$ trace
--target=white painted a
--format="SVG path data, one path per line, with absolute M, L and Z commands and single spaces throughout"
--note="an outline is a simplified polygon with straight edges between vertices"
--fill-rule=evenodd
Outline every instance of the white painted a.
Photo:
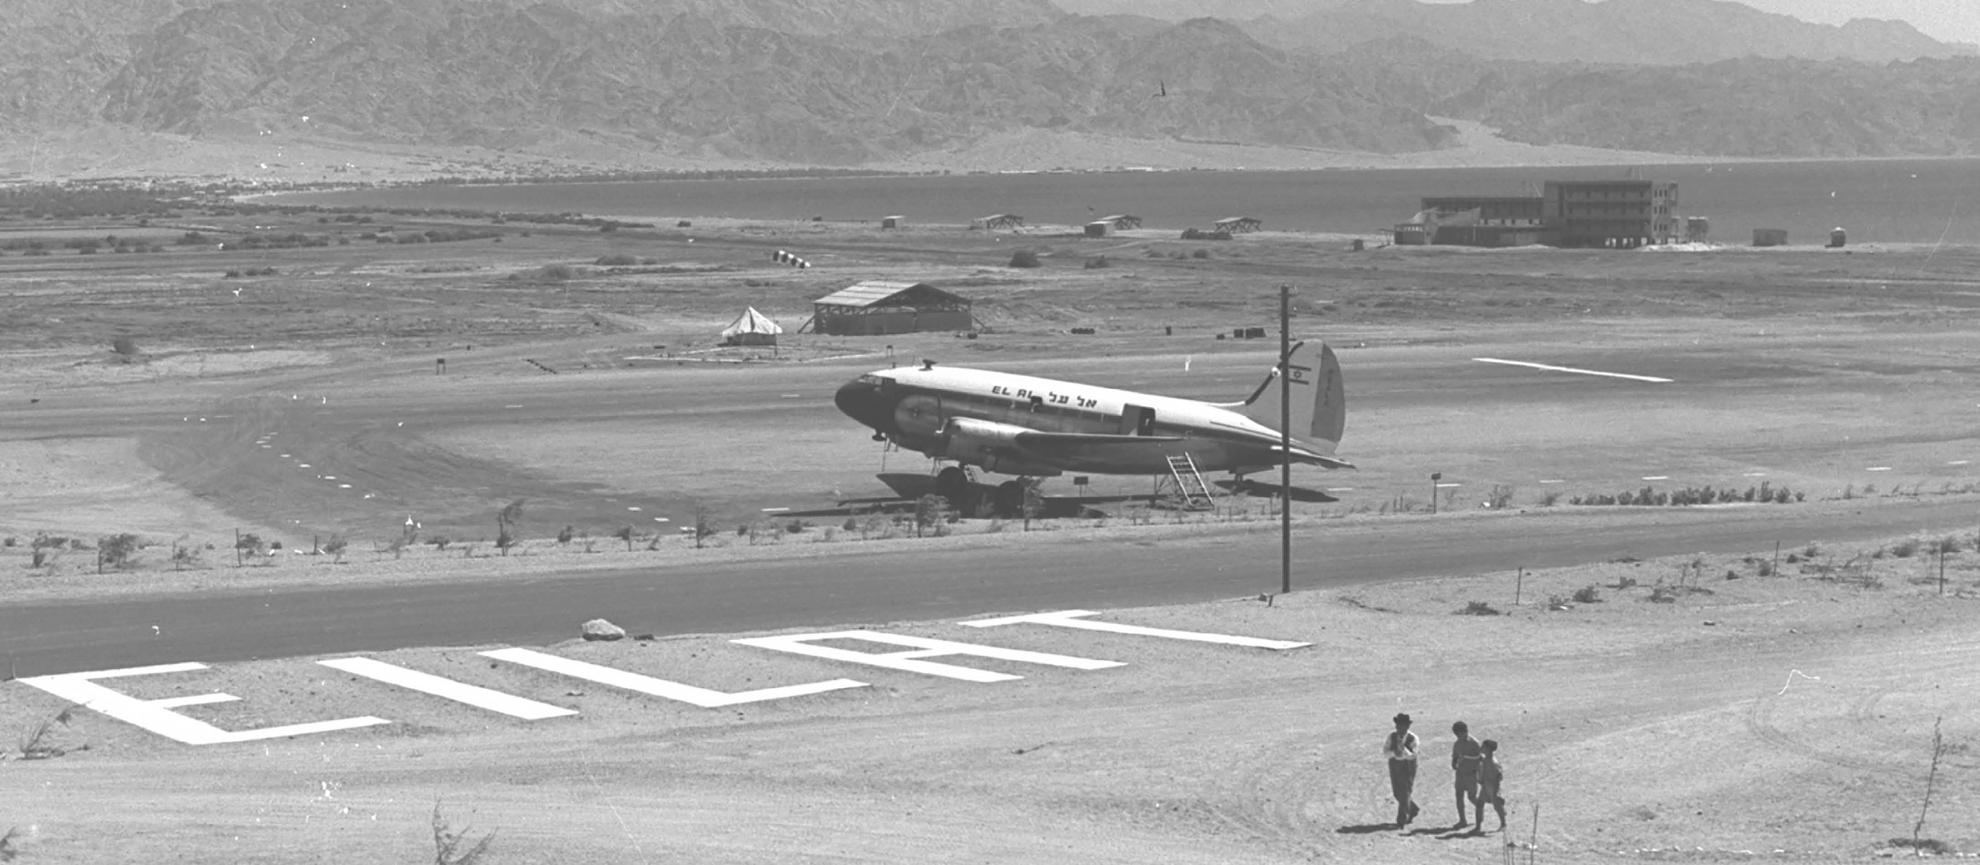
M 820 658 L 982 683 L 1021 679 L 1021 676 L 933 662 L 927 658 L 961 655 L 1086 670 L 1094 670 L 1125 666 L 1120 662 L 1081 658 L 1070 656 L 860 630 L 736 639 L 734 643 Z M 910 652 L 870 653 L 814 644 L 819 642 L 855 640 L 910 647 Z
M 144 701 L 113 690 L 93 680 L 99 679 L 187 672 L 208 669 L 197 661 L 172 664 L 23 678 L 18 681 L 45 691 L 61 698 L 173 740 L 192 745 L 222 744 L 313 734 L 391 723 L 384 719 L 366 716 L 230 732 L 174 711 L 175 707 L 231 701 L 239 698 L 224 694 L 205 694 Z
M 991 619 L 960 622 L 964 626 L 982 628 L 1019 624 L 1031 624 L 1171 639 L 1280 650 L 1287 650 L 1309 646 L 1309 643 L 1200 632 L 1183 631 L 1092 620 L 1085 617 L 1099 615 L 1095 611 L 1072 610 L 1029 614 Z

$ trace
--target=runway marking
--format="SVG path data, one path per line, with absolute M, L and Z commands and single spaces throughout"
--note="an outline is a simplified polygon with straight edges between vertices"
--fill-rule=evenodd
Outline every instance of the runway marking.
M 1018 675 L 930 662 L 923 658 L 964 655 L 1085 670 L 1094 670 L 1125 666 L 1120 662 L 1094 659 L 860 630 L 736 639 L 730 642 L 783 652 L 981 683 L 1022 679 Z M 812 642 L 860 640 L 911 647 L 911 651 L 881 654 L 816 645 Z
M 638 512 L 642 510 L 642 508 L 638 506 L 629 506 L 626 510 L 633 512 Z
M 534 720 L 575 715 L 577 711 L 520 697 L 363 657 L 352 657 L 317 661 L 323 665 L 362 677 L 437 696 L 457 702 L 527 720 Z
M 195 662 L 23 678 L 17 681 L 170 739 L 192 745 L 232 743 L 336 731 L 392 723 L 386 719 L 365 716 L 237 731 L 229 731 L 175 712 L 173 707 L 231 700 L 231 695 L 217 694 L 193 695 L 143 701 L 96 683 L 95 679 L 188 672 L 207 669 L 207 665 Z
M 343 484 L 339 484 L 339 488 L 344 489 L 348 489 L 352 488 L 352 484 L 345 483 Z
M 1750 472 L 1743 473 L 1743 477 L 1763 477 L 1767 475 L 1767 473 L 1763 471 L 1754 471 Z
M 1015 624 L 1034 624 L 1096 631 L 1279 650 L 1287 650 L 1309 646 L 1311 643 L 1156 628 L 1090 620 L 1081 617 L 1099 615 L 1095 611 L 1069 610 L 960 622 L 963 626 L 983 628 Z
M 1352 491 L 1356 488 L 1348 487 L 1336 487 L 1334 488 L 1327 488 L 1325 492 L 1345 492 Z
M 1654 481 L 1669 480 L 1668 476 L 1657 475 L 1659 476 L 1645 476 L 1641 477 L 1641 480 L 1648 481 Z
M 306 468 L 311 468 L 311 465 L 307 463 L 298 463 L 298 467 L 308 469 Z
M 1538 481 L 1539 484 L 1547 485 L 1560 484 L 1567 482 L 1563 479 L 1543 479 Z
M 484 656 L 636 692 L 687 703 L 704 708 L 712 708 L 813 694 L 854 687 L 866 687 L 866 683 L 844 679 L 731 693 L 721 692 L 519 648 L 509 648 L 478 653 Z
M 1667 378 L 1612 372 L 1543 364 L 1531 362 L 1494 358 L 1478 357 L 1473 361 L 1528 367 L 1542 370 L 1625 379 L 1655 383 L 1672 383 L 1672 379 Z
M 801 395 L 797 393 L 784 393 L 779 396 L 784 399 L 793 399 L 800 398 Z
M 504 409 L 520 409 L 524 407 L 523 405 L 519 404 L 504 405 Z
M 1956 460 L 1946 463 L 1951 466 L 1960 466 L 1969 464 L 1969 460 Z
M 337 478 L 334 476 L 325 475 L 322 479 L 329 481 L 335 481 Z
M 1875 472 L 1884 472 L 1891 471 L 1893 467 L 1887 466 L 1876 466 L 1872 467 L 1867 467 L 1864 471 Z
M 1435 488 L 1452 488 L 1461 486 L 1461 484 L 1454 482 L 1440 482 L 1435 484 Z

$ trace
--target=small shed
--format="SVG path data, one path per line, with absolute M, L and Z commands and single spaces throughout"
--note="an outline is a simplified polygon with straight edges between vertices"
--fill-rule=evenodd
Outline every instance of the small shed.
M 985 230 L 1013 229 L 1023 226 L 1024 218 L 1020 215 L 1004 213 L 999 213 L 973 219 L 971 223 L 971 228 Z
M 761 345 L 777 345 L 777 335 L 782 334 L 782 327 L 752 307 L 748 307 L 734 322 L 722 331 L 723 345 L 728 346 Z
M 1253 217 L 1243 216 L 1238 216 L 1217 220 L 1214 224 L 1215 229 L 1233 234 L 1257 231 L 1262 228 L 1262 220 Z
M 924 283 L 867 279 L 814 301 L 814 314 L 809 326 L 814 333 L 833 335 L 872 335 L 928 331 L 963 331 L 975 329 L 971 301 Z
M 880 227 L 883 229 L 899 229 L 904 225 L 906 217 L 901 215 L 889 215 L 882 217 Z
M 1087 223 L 1084 227 L 1084 235 L 1088 237 L 1109 237 L 1115 229 L 1115 223 L 1105 220 L 1099 220 Z

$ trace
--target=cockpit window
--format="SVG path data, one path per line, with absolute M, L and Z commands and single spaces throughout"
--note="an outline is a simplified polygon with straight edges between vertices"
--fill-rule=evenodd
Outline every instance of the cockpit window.
M 862 384 L 878 386 L 889 380 L 877 374 L 862 374 L 857 381 Z

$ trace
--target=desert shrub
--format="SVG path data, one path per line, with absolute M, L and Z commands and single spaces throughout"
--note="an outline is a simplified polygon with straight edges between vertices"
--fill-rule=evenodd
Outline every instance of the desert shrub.
M 240 536 L 235 544 L 235 548 L 238 553 L 251 557 L 263 555 L 266 549 L 266 543 L 255 534 L 249 533 Z
M 1569 609 L 1572 605 L 1571 599 L 1565 596 L 1557 594 L 1551 594 L 1547 602 L 1547 608 L 1556 611 Z
M 856 517 L 849 516 L 841 526 L 844 531 L 855 531 L 859 530 L 859 523 Z
M 127 335 L 118 335 L 113 340 L 113 351 L 122 358 L 131 358 L 137 356 L 140 352 L 134 338 Z
M 1955 535 L 1948 535 L 1932 542 L 1929 552 L 1940 555 L 1957 553 L 1963 550 L 1963 542 Z M 11 546 L 11 537 L 8 545 Z
M 1649 597 L 1650 601 L 1656 603 L 1675 603 L 1680 591 L 1674 586 L 1661 583 L 1654 587 Z
M 1111 261 L 1103 255 L 1087 259 L 1083 264 L 1084 269 L 1103 269 L 1111 266 Z
M 800 519 L 792 519 L 785 527 L 785 531 L 790 534 L 799 534 L 812 525 L 810 522 Z
M 1029 250 L 1018 250 L 1013 255 L 1008 265 L 1012 268 L 1039 268 L 1042 264 L 1041 259 L 1035 251 Z
M 1190 253 L 1190 257 L 1194 259 L 1206 259 L 1210 258 L 1210 252 L 1206 249 L 1199 248 L 1194 250 Z
M 1457 615 L 1490 616 L 1500 615 L 1502 613 L 1485 602 L 1473 600 L 1467 603 L 1465 607 L 1457 611 Z
M 427 540 L 437 551 L 444 551 L 452 540 L 444 536 L 433 536 Z
M 133 558 L 139 546 L 140 540 L 136 534 L 124 533 L 102 537 L 98 540 L 97 547 L 101 563 L 114 568 L 124 568 L 134 563 Z
M 335 534 L 322 545 L 322 551 L 332 556 L 337 562 L 341 562 L 348 547 L 348 541 L 342 534 Z
M 950 504 L 947 498 L 933 494 L 927 494 L 917 499 L 914 520 L 917 537 L 920 537 L 924 529 L 932 527 L 938 529 L 938 537 L 945 515 L 950 509 Z
M 1576 590 L 1572 595 L 1572 600 L 1578 603 L 1596 603 L 1601 601 L 1600 593 L 1598 587 L 1593 585 L 1588 585 Z
M 1558 491 L 1548 491 L 1542 495 L 1538 504 L 1542 507 L 1551 507 L 1556 505 L 1563 494 Z M 1577 499 L 1574 504 L 1579 503 Z
M 560 545 L 568 545 L 575 535 L 573 525 L 567 525 L 560 529 L 556 537 L 556 542 Z
M 613 537 L 621 540 L 626 544 L 628 553 L 632 551 L 632 545 L 634 534 L 632 527 L 627 525 L 614 532 Z
M 1918 539 L 1912 538 L 1907 538 L 1889 547 L 1890 554 L 1898 558 L 1909 558 L 1917 553 L 1921 545 Z
M 1514 488 L 1506 485 L 1494 485 L 1490 493 L 1486 504 L 1488 508 L 1496 510 L 1504 509 L 1509 506 L 1514 494 Z
M 634 256 L 623 254 L 612 254 L 599 257 L 594 263 L 599 266 L 631 266 L 639 264 L 639 259 Z
M 1616 588 L 1620 590 L 1632 588 L 1636 586 L 1638 582 L 1635 578 L 1627 575 L 1623 575 L 1617 579 Z

